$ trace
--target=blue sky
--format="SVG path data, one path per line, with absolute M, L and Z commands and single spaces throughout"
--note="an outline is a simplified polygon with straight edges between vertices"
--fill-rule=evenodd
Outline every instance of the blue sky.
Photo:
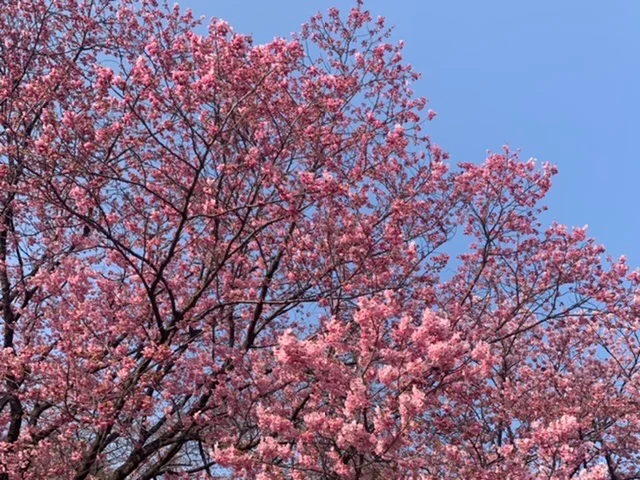
M 632 266 L 640 266 L 639 220 L 640 164 L 636 143 L 640 141 L 640 0 L 597 1 L 593 0 L 463 0 L 364 0 L 374 16 L 383 15 L 395 28 L 395 38 L 406 41 L 405 59 L 424 75 L 416 87 L 416 94 L 427 97 L 438 116 L 429 126 L 431 138 L 450 153 L 453 161 L 482 161 L 487 149 L 498 151 L 504 143 L 522 150 L 522 158 L 533 157 L 556 164 L 560 171 L 547 202 L 550 209 L 549 219 L 576 226 L 589 225 L 589 232 L 615 256 L 626 254 Z M 178 3 L 196 14 L 224 18 L 239 32 L 252 34 L 257 42 L 265 42 L 276 36 L 287 36 L 317 11 L 334 6 L 346 10 L 355 3 L 347 0 L 319 1 L 283 0 L 183 0 Z

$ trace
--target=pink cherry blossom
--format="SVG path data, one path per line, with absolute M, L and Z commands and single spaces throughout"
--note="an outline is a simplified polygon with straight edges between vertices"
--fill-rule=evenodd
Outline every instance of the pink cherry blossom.
M 402 43 L 393 44 L 383 18 L 373 19 L 360 0 L 345 15 L 335 8 L 315 16 L 294 36 L 259 45 L 216 18 L 204 30 L 192 14 L 148 0 L 38 1 L 3 2 L 0 23 L 0 311 L 0 480 L 94 480 L 214 478 L 255 479 L 535 479 L 628 480 L 640 477 L 640 367 L 640 272 L 631 270 L 625 258 L 613 259 L 583 229 L 541 224 L 542 203 L 557 169 L 549 164 L 522 160 L 508 146 L 479 162 L 450 167 L 447 153 L 421 129 L 437 114 L 410 90 L 419 76 L 402 58 Z

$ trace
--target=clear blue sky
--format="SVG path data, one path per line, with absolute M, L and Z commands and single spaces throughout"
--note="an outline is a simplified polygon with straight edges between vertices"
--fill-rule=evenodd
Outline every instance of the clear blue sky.
M 498 151 L 503 143 L 522 150 L 523 158 L 533 157 L 556 164 L 560 170 L 549 198 L 550 218 L 569 225 L 589 225 L 589 232 L 615 256 L 626 254 L 632 266 L 640 266 L 640 161 L 638 157 L 640 134 L 640 0 L 463 0 L 364 0 L 374 16 L 383 15 L 395 28 L 395 38 L 406 41 L 405 59 L 424 75 L 415 90 L 418 95 L 427 97 L 438 116 L 429 126 L 432 139 L 452 154 L 452 161 L 482 161 L 487 149 Z M 257 42 L 265 42 L 276 36 L 287 36 L 317 11 L 335 6 L 346 11 L 354 2 L 344 0 L 303 1 L 299 0 L 180 0 L 179 5 L 193 10 L 195 14 L 224 18 L 239 32 L 252 34 Z

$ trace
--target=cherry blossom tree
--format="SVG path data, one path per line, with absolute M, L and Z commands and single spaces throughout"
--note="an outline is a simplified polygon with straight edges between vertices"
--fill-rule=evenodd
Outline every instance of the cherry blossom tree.
M 0 352 L 0 480 L 228 478 L 247 479 L 544 479 L 627 480 L 640 478 L 639 274 L 628 270 L 624 259 L 612 260 L 584 231 L 554 224 L 544 229 L 539 219 L 555 168 L 521 160 L 508 147 L 479 164 L 448 165 L 447 156 L 422 130 L 435 115 L 410 89 L 418 75 L 401 59 L 402 44 L 392 44 L 383 19 L 373 20 L 360 2 L 344 15 L 334 9 L 312 18 L 295 37 L 258 45 L 217 18 L 205 26 L 188 13 L 147 0 L 0 0 L 0 275 L 3 348 Z M 451 257 L 453 240 L 470 244 L 463 254 Z

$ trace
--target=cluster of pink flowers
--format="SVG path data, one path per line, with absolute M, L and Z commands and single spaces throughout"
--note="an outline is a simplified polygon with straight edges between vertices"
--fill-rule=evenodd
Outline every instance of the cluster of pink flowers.
M 585 232 L 555 224 L 545 229 L 539 219 L 555 167 L 521 159 L 508 148 L 450 170 L 447 154 L 421 130 L 437 114 L 410 90 L 419 76 L 402 58 L 402 43 L 393 44 L 383 18 L 372 19 L 360 2 L 344 16 L 336 9 L 314 16 L 298 35 L 259 45 L 216 18 L 202 36 L 191 13 L 160 7 L 155 0 L 3 2 L 0 17 L 0 279 L 0 480 L 201 478 L 274 479 L 533 479 L 627 480 L 639 477 L 640 273 L 630 271 L 624 258 L 613 260 Z M 457 259 L 449 258 L 461 241 L 471 244 Z

